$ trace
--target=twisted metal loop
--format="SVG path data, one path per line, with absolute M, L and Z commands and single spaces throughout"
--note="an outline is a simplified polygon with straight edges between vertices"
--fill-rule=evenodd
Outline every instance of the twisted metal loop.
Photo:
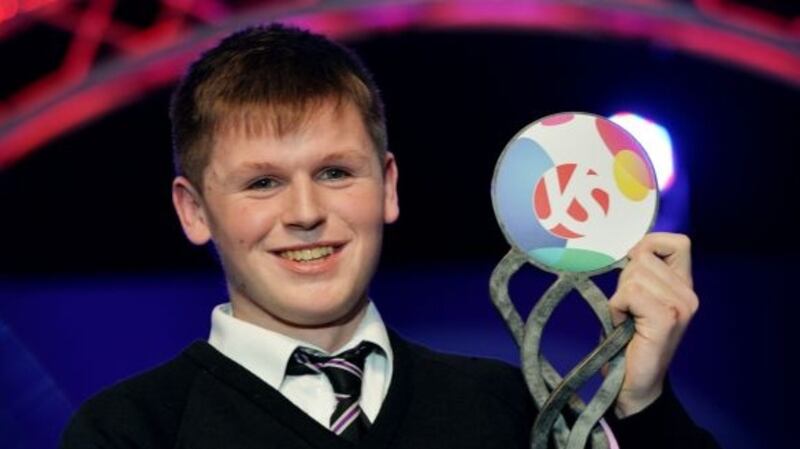
M 492 301 L 506 323 L 521 351 L 523 373 L 530 392 L 540 412 L 532 428 L 531 449 L 546 449 L 549 433 L 553 432 L 555 444 L 558 449 L 580 449 L 585 447 L 587 439 L 591 436 L 591 449 L 608 449 L 608 440 L 597 422 L 616 398 L 624 377 L 624 349 L 633 334 L 633 322 L 629 319 L 615 329 L 612 325 L 605 295 L 586 275 L 578 273 L 562 273 L 537 302 L 524 323 L 508 292 L 508 281 L 528 261 L 527 256 L 512 248 L 492 272 L 490 280 L 490 290 Z M 540 352 L 541 335 L 546 324 L 555 309 L 572 289 L 576 289 L 587 302 L 602 325 L 605 339 L 562 379 L 558 373 Z M 576 390 L 607 363 L 609 370 L 598 391 L 587 406 L 577 395 Z M 570 429 L 561 411 L 566 404 L 578 418 Z M 617 265 L 621 269 L 625 261 Z

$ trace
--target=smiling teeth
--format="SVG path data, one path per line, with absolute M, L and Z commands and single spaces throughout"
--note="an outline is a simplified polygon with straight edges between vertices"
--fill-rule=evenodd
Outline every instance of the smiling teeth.
M 280 253 L 280 256 L 284 258 L 296 261 L 309 261 L 319 259 L 328 256 L 334 252 L 333 246 L 321 246 L 323 247 L 318 247 L 307 249 L 292 251 L 285 251 Z

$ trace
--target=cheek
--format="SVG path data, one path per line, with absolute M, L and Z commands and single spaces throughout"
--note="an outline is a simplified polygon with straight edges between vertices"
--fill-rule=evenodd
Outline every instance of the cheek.
M 253 204 L 247 204 L 236 207 L 231 207 L 226 212 L 223 225 L 224 229 L 220 237 L 226 239 L 226 244 L 237 250 L 245 250 L 252 247 L 260 242 L 263 238 L 272 228 L 275 222 L 274 214 L 269 213 L 265 208 L 261 208 Z
M 383 198 L 380 192 L 369 191 L 365 192 L 356 192 L 348 197 L 345 201 L 341 201 L 337 203 L 337 213 L 353 226 L 365 229 L 382 228 L 383 224 Z

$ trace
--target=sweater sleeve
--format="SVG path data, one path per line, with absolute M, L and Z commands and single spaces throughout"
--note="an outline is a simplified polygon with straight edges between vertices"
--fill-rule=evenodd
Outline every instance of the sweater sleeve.
M 612 430 L 619 444 L 620 449 L 719 449 L 719 445 L 707 431 L 695 425 L 676 397 L 668 380 L 664 387 L 664 391 L 658 399 L 642 411 L 622 419 L 617 418 L 612 409 L 606 413 L 605 418 Z

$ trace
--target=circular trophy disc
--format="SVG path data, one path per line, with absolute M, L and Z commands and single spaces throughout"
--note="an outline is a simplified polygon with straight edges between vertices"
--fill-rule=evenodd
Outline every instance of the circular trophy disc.
M 654 169 L 643 147 L 623 128 L 610 120 L 593 114 L 577 112 L 567 112 L 544 117 L 524 127 L 506 146 L 497 162 L 492 183 L 492 201 L 496 217 L 507 240 L 515 248 L 525 254 L 532 263 L 545 270 L 557 273 L 565 272 L 598 273 L 612 269 L 649 230 L 653 224 L 658 205 L 658 190 Z

